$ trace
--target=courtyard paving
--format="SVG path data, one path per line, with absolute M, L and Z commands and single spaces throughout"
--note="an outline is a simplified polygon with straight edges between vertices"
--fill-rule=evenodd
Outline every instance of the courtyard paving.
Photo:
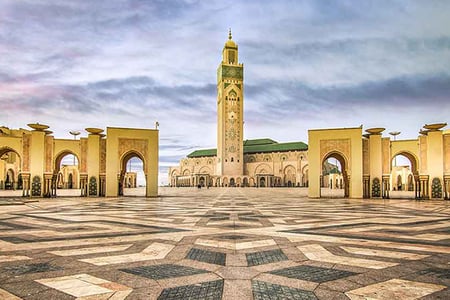
M 0 299 L 289 299 L 450 299 L 450 201 L 440 201 L 336 199 L 308 199 L 304 189 L 258 189 L 226 188 L 220 189 L 160 188 L 160 197 L 151 199 L 139 197 L 111 198 L 66 198 L 41 199 L 37 202 L 23 202 L 20 198 L 0 200 Z

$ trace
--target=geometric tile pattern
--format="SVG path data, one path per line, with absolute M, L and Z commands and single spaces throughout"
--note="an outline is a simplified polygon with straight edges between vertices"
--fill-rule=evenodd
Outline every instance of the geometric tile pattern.
M 262 252 L 247 253 L 246 256 L 248 266 L 253 266 L 271 263 L 286 260 L 288 259 L 286 255 L 279 249 L 275 249 L 277 250 L 260 251 Z
M 261 281 L 253 280 L 252 285 L 253 295 L 255 300 L 276 300 L 280 299 L 309 300 L 316 300 L 318 299 L 313 292 L 289 287 L 270 283 Z
M 165 257 L 174 247 L 173 245 L 155 242 L 149 246 L 139 253 L 121 255 L 100 257 L 85 259 L 80 259 L 80 261 L 100 266 L 104 265 L 124 263 L 128 263 L 140 261 L 161 259 Z
M 91 254 L 102 253 L 121 251 L 123 251 L 127 249 L 133 245 L 131 244 L 126 244 L 128 245 L 123 245 L 104 247 L 94 247 L 84 248 L 65 250 L 53 251 L 49 251 L 49 253 L 60 256 L 74 256 Z
M 63 270 L 63 268 L 58 266 L 51 265 L 50 263 L 38 263 L 36 264 L 23 264 L 6 267 L 3 268 L 3 272 L 4 272 L 8 274 L 16 276 L 34 273 L 45 272 Z
M 267 239 L 254 241 L 250 241 L 246 242 L 233 240 L 233 241 L 222 240 L 218 239 L 209 239 L 199 238 L 194 244 L 210 247 L 222 248 L 226 249 L 235 250 L 239 250 L 250 249 L 259 247 L 274 246 L 277 244 L 273 239 Z
M 434 276 L 441 279 L 450 279 L 450 269 L 438 268 L 427 268 L 429 269 L 422 270 L 417 273 L 420 275 Z
M 208 272 L 208 271 L 177 265 L 167 264 L 162 265 L 158 265 L 135 267 L 137 268 L 119 269 L 122 271 L 132 274 L 152 279 L 156 280 L 177 277 L 193 275 L 204 273 Z
M 282 276 L 292 278 L 308 281 L 316 282 L 320 283 L 339 279 L 353 275 L 357 273 L 347 271 L 310 266 L 304 265 L 299 266 L 291 267 L 288 268 L 272 271 L 269 273 Z
M 391 280 L 371 285 L 347 292 L 346 294 L 351 300 L 374 299 L 418 299 L 422 297 L 444 289 L 445 289 L 445 286 L 433 284 L 416 282 L 398 279 L 393 279 Z
M 391 258 L 410 260 L 419 260 L 429 256 L 427 255 L 423 255 L 414 253 L 402 252 L 397 252 L 382 250 L 374 249 L 370 249 L 358 247 L 351 247 L 341 246 L 342 249 L 349 253 L 361 255 L 371 256 L 375 256 Z
M 178 300 L 191 299 L 218 300 L 222 299 L 222 297 L 224 282 L 223 280 L 215 280 L 217 281 L 203 282 L 199 284 L 181 286 L 173 288 L 164 289 L 158 298 L 158 300 Z
M 116 300 L 124 299 L 131 293 L 132 289 L 128 287 L 86 274 L 77 274 L 79 275 L 66 276 L 62 277 L 41 279 L 36 281 L 42 284 L 76 297 L 79 299 L 86 298 L 90 296 L 94 299 L 118 299 Z
M 93 198 L 59 197 L 55 199 L 38 198 L 33 204 L 15 200 L 0 210 L 0 299 L 124 299 L 158 299 L 213 298 L 232 299 L 316 297 L 320 299 L 362 299 L 366 298 L 397 299 L 450 299 L 450 207 L 446 201 L 419 201 L 399 199 L 308 199 L 304 188 L 273 189 L 269 188 L 220 188 L 200 189 L 162 187 L 158 190 L 162 197 L 151 199 L 141 197 Z
M 298 246 L 297 248 L 306 256 L 310 259 L 316 261 L 332 263 L 336 263 L 346 265 L 375 269 L 381 269 L 397 265 L 397 263 L 387 262 L 370 259 L 366 259 L 335 255 L 330 252 L 320 245 L 314 244 L 312 245 Z
M 20 300 L 22 299 L 2 289 L 0 289 L 0 299 L 11 300 Z
M 186 258 L 189 259 L 207 263 L 225 266 L 226 258 L 226 254 L 224 253 L 205 250 L 194 248 L 192 248 L 187 255 Z

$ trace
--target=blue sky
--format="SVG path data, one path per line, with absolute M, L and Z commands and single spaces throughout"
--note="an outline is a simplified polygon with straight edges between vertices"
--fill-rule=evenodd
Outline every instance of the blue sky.
M 0 124 L 14 128 L 25 127 L 27 123 L 38 122 L 50 125 L 56 137 L 71 138 L 67 131 L 106 126 L 153 128 L 156 120 L 160 122 L 160 182 L 167 182 L 166 168 L 195 149 L 216 146 L 216 71 L 229 26 L 233 32 L 233 38 L 239 45 L 240 62 L 244 63 L 245 138 L 270 137 L 279 141 L 307 141 L 307 130 L 313 128 L 364 126 L 364 128 L 381 127 L 402 132 L 398 139 L 416 138 L 419 130 L 425 123 L 448 122 L 450 107 L 450 1 L 377 0 L 303 1 L 162 1 L 112 0 L 108 1 L 72 0 L 1 0 L 0 8 Z

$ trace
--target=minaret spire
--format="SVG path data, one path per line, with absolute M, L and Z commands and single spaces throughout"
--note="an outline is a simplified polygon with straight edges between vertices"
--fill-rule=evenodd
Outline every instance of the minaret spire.
M 229 28 L 229 32 L 228 36 L 229 40 L 232 40 L 232 35 L 231 28 Z

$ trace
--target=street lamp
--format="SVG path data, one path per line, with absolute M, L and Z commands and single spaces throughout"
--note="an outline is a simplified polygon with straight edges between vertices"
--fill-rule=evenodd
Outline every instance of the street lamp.
M 396 136 L 400 134 L 402 132 L 397 131 L 393 131 L 388 133 L 394 137 L 394 141 L 396 141 Z M 394 165 L 396 168 L 396 155 L 394 158 Z
M 69 132 L 72 136 L 73 134 L 74 140 L 76 140 L 76 136 L 80 135 L 80 131 L 71 131 Z M 75 155 L 73 155 L 73 165 L 75 165 Z

